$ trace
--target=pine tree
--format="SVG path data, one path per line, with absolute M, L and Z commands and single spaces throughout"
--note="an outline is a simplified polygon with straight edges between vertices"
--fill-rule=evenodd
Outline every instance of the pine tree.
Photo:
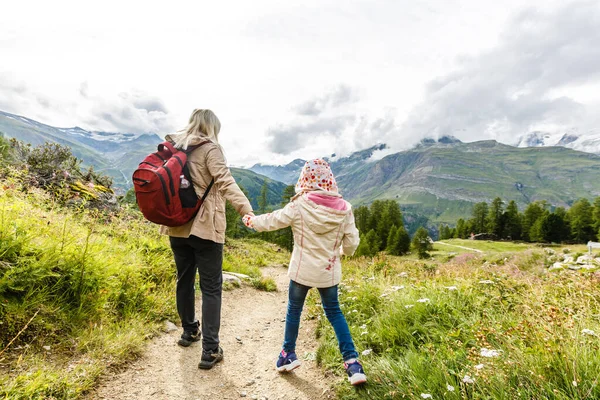
M 503 224 L 504 220 L 503 216 L 504 210 L 504 202 L 497 196 L 492 202 L 489 208 L 486 224 L 487 224 L 487 232 L 492 233 L 498 237 L 498 238 L 502 238 L 504 228 Z
M 261 188 L 261 191 L 260 196 L 258 200 L 259 212 L 260 214 L 264 214 L 267 210 L 268 201 L 267 199 L 268 189 L 267 180 L 265 179 Z
M 521 217 L 519 213 L 518 207 L 515 201 L 511 200 L 508 205 L 504 214 L 504 233 L 503 237 L 512 240 L 521 240 L 521 232 L 522 226 Z
M 423 227 L 420 227 L 416 232 L 412 240 L 412 246 L 418 254 L 419 258 L 428 258 L 429 256 L 428 251 L 433 249 L 433 247 L 430 241 L 429 234 L 427 230 Z
M 392 227 L 390 228 L 386 244 L 386 252 L 389 254 L 393 255 L 397 255 L 394 248 L 395 238 L 397 234 L 397 229 L 396 225 L 392 225 Z
M 473 230 L 477 233 L 482 233 L 486 231 L 486 224 L 488 212 L 488 204 L 485 202 L 476 203 L 473 207 L 472 214 Z
M 598 235 L 598 240 L 600 240 L 600 196 L 599 196 L 595 198 L 593 212 L 593 224 L 594 230 Z
M 360 243 L 356 251 L 355 256 L 366 256 L 371 257 L 377 254 L 378 250 L 379 252 L 380 244 L 379 239 L 377 233 L 372 229 L 365 235 L 361 235 Z
M 454 238 L 466 238 L 467 234 L 466 224 L 464 220 L 462 218 L 457 221 Z
M 383 202 L 383 211 L 380 219 L 377 225 L 377 232 L 381 241 L 382 250 L 387 247 L 387 241 L 391 227 L 395 225 L 397 227 L 403 226 L 402 214 L 399 206 L 397 202 L 393 200 L 388 200 Z
M 368 206 L 361 206 L 353 210 L 355 218 L 355 223 L 359 232 L 364 233 L 368 232 L 368 225 L 370 217 L 370 212 Z
M 571 238 L 578 243 L 586 243 L 587 241 L 594 240 L 596 236 L 593 225 L 592 206 L 586 198 L 581 199 L 576 201 L 568 212 L 571 230 Z
M 545 202 L 533 202 L 528 205 L 524 212 L 522 220 L 522 238 L 527 241 L 531 241 L 530 235 L 530 231 L 532 227 L 538 219 L 544 215 L 545 208 L 546 204 Z

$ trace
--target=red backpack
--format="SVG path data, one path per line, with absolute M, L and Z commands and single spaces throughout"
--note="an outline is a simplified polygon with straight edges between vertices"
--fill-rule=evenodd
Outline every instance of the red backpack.
M 213 178 L 201 199 L 196 195 L 187 164 L 187 154 L 208 142 L 208 140 L 185 151 L 178 150 L 170 142 L 164 142 L 158 145 L 158 151 L 147 156 L 133 173 L 133 182 L 137 203 L 145 218 L 154 223 L 171 227 L 184 225 L 196 215 L 214 183 Z

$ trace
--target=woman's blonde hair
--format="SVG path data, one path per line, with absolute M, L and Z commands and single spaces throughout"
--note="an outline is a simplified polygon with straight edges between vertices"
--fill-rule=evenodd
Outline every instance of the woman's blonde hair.
M 193 139 L 204 138 L 218 144 L 218 137 L 221 126 L 221 124 L 217 116 L 210 109 L 195 109 L 190 116 L 188 125 L 175 136 L 175 147 L 186 150 L 188 146 Z

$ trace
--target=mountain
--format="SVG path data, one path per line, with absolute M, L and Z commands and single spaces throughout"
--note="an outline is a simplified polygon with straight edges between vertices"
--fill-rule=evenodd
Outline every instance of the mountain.
M 305 160 L 297 159 L 283 166 L 266 165 L 262 164 L 256 164 L 248 169 L 257 173 L 264 175 L 272 179 L 289 184 L 295 184 L 299 176 L 299 172 L 305 163 Z
M 516 143 L 517 147 L 547 147 L 556 146 L 565 147 L 589 153 L 600 154 L 600 132 L 592 131 L 585 133 L 580 133 L 576 130 L 571 130 L 564 133 L 551 133 L 539 131 L 534 131 L 520 137 Z
M 85 166 L 93 166 L 96 170 L 112 177 L 116 187 L 126 188 L 131 185 L 130 176 L 141 159 L 156 148 L 154 147 L 162 140 L 157 134 L 142 134 L 98 132 L 88 131 L 79 127 L 69 128 L 58 128 L 47 125 L 28 118 L 0 111 L 0 132 L 10 138 L 15 138 L 34 145 L 39 145 L 45 142 L 53 142 L 70 147 L 74 155 L 82 160 Z
M 18 139 L 35 146 L 48 142 L 58 143 L 70 147 L 74 155 L 83 160 L 84 166 L 94 166 L 95 170 L 100 171 L 114 178 L 114 186 L 124 191 L 131 187 L 130 177 L 142 159 L 148 154 L 156 150 L 156 145 L 164 140 L 156 134 L 142 134 L 98 132 L 88 131 L 79 127 L 69 128 L 58 128 L 47 125 L 28 118 L 0 111 L 0 130 L 6 137 Z M 267 201 L 269 205 L 275 206 L 280 204 L 282 194 L 285 184 L 248 170 L 232 168 L 232 176 L 248 191 L 250 200 L 254 207 L 258 207 L 257 200 L 259 198 L 263 183 L 266 179 L 268 187 Z
M 427 216 L 431 222 L 454 223 L 459 217 L 469 217 L 473 203 L 484 201 L 489 202 L 498 196 L 506 201 L 515 200 L 522 209 L 531 201 L 544 200 L 555 206 L 569 206 L 575 200 L 583 197 L 592 198 L 600 195 L 600 156 L 563 147 L 515 147 L 499 143 L 493 140 L 464 143 L 453 137 L 444 137 L 436 140 L 424 139 L 415 148 L 378 158 L 378 154 L 386 155 L 386 145 L 380 145 L 337 159 L 329 159 L 342 194 L 355 205 L 368 204 L 377 199 L 396 199 L 401 205 L 406 214 L 416 218 Z M 296 162 L 294 172 L 289 164 L 283 167 L 261 166 L 266 175 L 284 171 L 296 180 L 302 165 Z M 560 137 L 564 142 L 568 142 L 570 137 Z
M 255 210 L 259 209 L 258 203 L 264 182 L 267 181 L 267 204 L 272 208 L 277 208 L 281 205 L 283 191 L 287 185 L 284 183 L 280 182 L 246 169 L 234 168 L 230 168 L 232 174 L 238 184 L 246 191 L 252 205 Z

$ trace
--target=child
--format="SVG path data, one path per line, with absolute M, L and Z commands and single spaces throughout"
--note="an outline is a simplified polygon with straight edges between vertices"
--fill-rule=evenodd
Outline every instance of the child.
M 292 226 L 294 245 L 288 271 L 290 279 L 289 294 L 283 348 L 279 356 L 276 367 L 279 372 L 288 372 L 300 366 L 295 351 L 300 322 L 301 313 L 308 290 L 315 286 L 319 291 L 325 313 L 335 332 L 348 376 L 352 385 L 358 385 L 366 382 L 366 377 L 357 353 L 345 318 L 341 311 L 338 300 L 338 285 L 341 279 L 340 249 L 342 254 L 352 255 L 359 244 L 359 237 L 350 204 L 339 195 L 336 181 L 327 162 L 321 159 L 306 162 L 295 187 L 296 194 L 284 208 L 271 213 L 258 216 L 247 215 L 242 219 L 247 226 L 258 231 L 270 231 Z

